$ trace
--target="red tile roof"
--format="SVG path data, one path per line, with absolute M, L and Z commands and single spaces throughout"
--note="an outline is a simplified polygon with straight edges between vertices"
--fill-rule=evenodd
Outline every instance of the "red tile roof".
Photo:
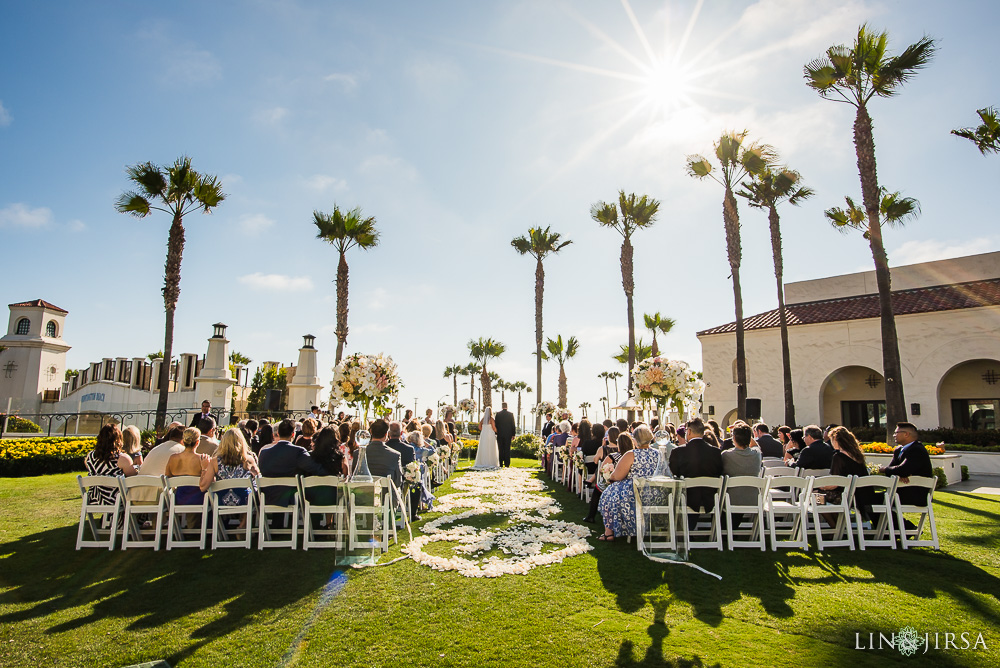
M 897 291 L 892 292 L 893 311 L 895 315 L 903 315 L 1000 305 L 1000 279 L 985 280 Z M 881 317 L 877 293 L 855 296 L 785 305 L 788 326 L 876 318 Z M 743 319 L 745 331 L 780 327 L 778 308 Z M 698 336 L 735 332 L 737 325 L 733 322 L 698 332 Z
M 65 310 L 41 299 L 36 299 L 36 300 L 10 304 L 9 307 L 40 307 L 64 313 L 69 313 Z

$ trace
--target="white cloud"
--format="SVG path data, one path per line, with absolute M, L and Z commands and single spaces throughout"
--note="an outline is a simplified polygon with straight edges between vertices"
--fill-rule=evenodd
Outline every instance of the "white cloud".
M 45 226 L 52 222 L 52 213 L 50 209 L 46 207 L 30 208 L 26 205 L 22 203 L 14 203 L 0 210 L 0 227 L 12 226 L 16 227 L 33 228 L 37 228 Z
M 347 181 L 329 175 L 317 174 L 306 179 L 305 184 L 308 188 L 319 191 L 333 190 L 339 192 L 343 191 L 347 189 Z
M 965 243 L 949 244 L 937 240 L 909 241 L 902 244 L 899 248 L 888 253 L 892 266 L 899 266 L 960 257 L 987 252 L 997 248 L 996 240 L 983 237 L 971 240 Z M 870 270 L 871 266 L 865 269 Z
M 323 78 L 324 81 L 329 82 L 336 82 L 341 84 L 345 91 L 353 91 L 358 85 L 357 77 L 355 75 L 346 73 L 331 73 Z
M 238 223 L 244 232 L 251 234 L 257 234 L 271 227 L 275 224 L 273 220 L 262 214 L 246 214 L 240 217 Z
M 275 125 L 281 122 L 288 114 L 288 109 L 280 106 L 267 109 L 259 110 L 253 115 L 253 119 L 258 123 L 268 125 Z
M 313 284 L 310 278 L 305 276 L 296 277 L 277 274 L 264 274 L 260 271 L 237 278 L 240 283 L 254 289 L 275 292 L 302 292 L 312 290 Z
M 183 81 L 187 83 L 209 83 L 222 79 L 222 68 L 217 58 L 210 51 L 198 49 L 191 47 L 182 47 L 164 58 L 165 70 L 163 77 L 166 81 L 172 82 Z
M 0 102 L 0 127 L 2 127 L 10 125 L 12 121 L 12 117 L 9 112 L 4 106 L 1 99 Z
M 73 232 L 81 232 L 86 230 L 87 228 L 86 224 L 82 221 L 77 219 L 72 219 L 67 224 L 68 229 Z

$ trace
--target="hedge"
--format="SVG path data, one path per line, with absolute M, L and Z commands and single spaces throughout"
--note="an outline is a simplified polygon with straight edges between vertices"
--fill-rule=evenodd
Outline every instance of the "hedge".
M 938 428 L 929 430 L 918 430 L 919 440 L 924 443 L 936 444 L 942 442 L 946 444 L 950 450 L 964 449 L 982 451 L 1000 450 L 1000 430 L 982 430 Z M 859 441 L 884 441 L 886 433 L 884 429 L 862 428 L 851 429 Z
M 42 433 L 41 427 L 28 419 L 22 418 L 16 415 L 11 415 L 7 420 L 6 431 L 16 433 Z M 0 414 L 0 424 L 2 424 L 3 414 Z
M 81 472 L 85 471 L 84 458 L 96 446 L 96 438 L 64 437 L 46 438 L 13 439 L 0 441 L 0 477 L 20 477 L 69 472 Z
M 883 442 L 876 442 L 872 443 L 861 443 L 859 444 L 863 452 L 877 454 L 892 454 L 894 450 L 894 446 L 889 446 Z M 924 443 L 925 447 L 929 455 L 940 455 L 945 454 L 946 449 L 929 443 Z M 952 446 L 948 445 L 947 449 L 952 449 Z

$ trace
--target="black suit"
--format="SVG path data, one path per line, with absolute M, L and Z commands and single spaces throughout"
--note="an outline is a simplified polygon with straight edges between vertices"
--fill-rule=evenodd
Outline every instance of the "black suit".
M 291 477 L 299 474 L 312 475 L 328 475 L 327 471 L 315 460 L 311 458 L 305 449 L 286 440 L 281 440 L 261 450 L 259 458 L 259 468 L 263 477 Z M 276 486 L 269 488 L 270 494 L 277 495 L 277 500 L 268 499 L 268 503 L 275 503 L 279 505 L 290 505 L 294 494 L 294 488 L 283 486 Z
M 211 418 L 215 421 L 215 417 L 210 414 L 197 413 L 194 417 L 189 427 L 193 427 L 198 428 L 201 420 L 205 418 Z
M 783 447 L 779 441 L 769 434 L 763 434 L 757 438 L 757 444 L 761 451 L 762 457 L 782 458 L 784 455 Z
M 416 460 L 416 455 L 414 446 L 408 443 L 404 442 L 397 438 L 393 439 L 388 439 L 385 443 L 386 446 L 400 453 L 400 466 L 405 470 L 406 465 Z
M 499 457 L 501 467 L 510 467 L 510 459 L 511 443 L 516 431 L 516 426 L 514 416 L 509 410 L 503 409 L 495 415 L 494 420 L 496 427 L 496 434 L 498 443 Z
M 924 445 L 918 441 L 902 446 L 898 446 L 894 449 L 891 462 L 885 469 L 885 474 L 890 476 L 909 477 L 915 476 L 934 477 L 931 461 Z M 907 505 L 926 505 L 928 489 L 924 488 L 909 488 L 901 483 L 897 490 L 897 494 L 901 503 Z
M 542 432 L 542 436 L 543 440 L 548 438 L 548 437 L 552 432 L 554 430 L 555 424 L 554 422 L 550 420 L 543 425 Z
M 822 440 L 814 441 L 801 451 L 796 462 L 795 466 L 801 469 L 828 469 L 831 467 L 834 451 L 832 446 Z
M 670 454 L 669 461 L 670 471 L 674 477 L 694 478 L 699 477 L 721 477 L 723 473 L 721 450 L 710 445 L 701 438 L 695 438 L 687 441 L 686 445 L 675 447 Z M 702 507 L 707 511 L 711 511 L 714 507 L 714 492 L 710 489 L 692 489 L 687 494 L 687 506 L 696 510 Z

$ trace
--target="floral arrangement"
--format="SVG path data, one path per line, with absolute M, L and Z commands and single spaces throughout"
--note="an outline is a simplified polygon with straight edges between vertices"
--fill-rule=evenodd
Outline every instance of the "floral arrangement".
M 565 408 L 559 408 L 557 407 L 554 412 L 554 417 L 555 421 L 559 422 L 566 421 L 573 422 L 573 414 L 569 409 Z
M 642 399 L 653 400 L 661 410 L 669 406 L 677 410 L 680 416 L 693 415 L 700 409 L 700 401 L 706 385 L 690 367 L 686 362 L 679 360 L 669 360 L 658 356 L 640 362 L 633 370 L 633 377 L 638 397 Z
M 441 459 L 439 455 L 435 452 L 434 454 L 429 455 L 426 461 L 429 467 L 435 467 L 440 463 Z
M 556 454 L 563 462 L 567 462 L 570 456 L 568 446 L 564 445 L 560 446 L 557 446 L 555 450 Z
M 464 398 L 459 401 L 458 409 L 467 413 L 472 413 L 476 408 L 476 402 L 471 398 Z
M 364 409 L 363 419 L 367 419 L 368 408 L 374 406 L 376 414 L 381 414 L 395 406 L 395 400 L 402 387 L 396 365 L 390 356 L 355 353 L 345 358 L 333 369 L 334 375 L 331 387 L 331 403 L 344 402 L 351 406 Z
M 881 475 L 880 469 L 880 465 L 878 463 L 870 462 L 866 462 L 866 467 L 870 475 Z
M 557 406 L 551 402 L 546 401 L 542 401 L 537 404 L 532 410 L 532 414 L 544 416 L 549 413 L 553 413 L 557 410 Z
M 451 451 L 453 458 L 457 458 L 461 452 L 463 448 L 463 444 L 462 444 L 461 440 L 457 440 L 450 445 Z
M 443 420 L 449 413 L 456 414 L 458 409 L 454 406 L 450 404 L 446 404 L 439 407 L 438 416 Z
M 452 445 L 444 444 L 437 447 L 436 453 L 440 459 L 447 459 L 451 457 L 452 451 Z
M 405 466 L 404 475 L 405 480 L 410 483 L 411 487 L 420 483 L 421 477 L 420 463 L 416 461 L 412 461 Z
M 615 467 L 613 463 L 609 461 L 605 461 L 602 465 L 600 470 L 605 479 L 609 478 L 613 472 Z
M 585 469 L 585 456 L 581 450 L 577 450 L 573 455 L 573 463 L 576 468 L 581 470 Z

